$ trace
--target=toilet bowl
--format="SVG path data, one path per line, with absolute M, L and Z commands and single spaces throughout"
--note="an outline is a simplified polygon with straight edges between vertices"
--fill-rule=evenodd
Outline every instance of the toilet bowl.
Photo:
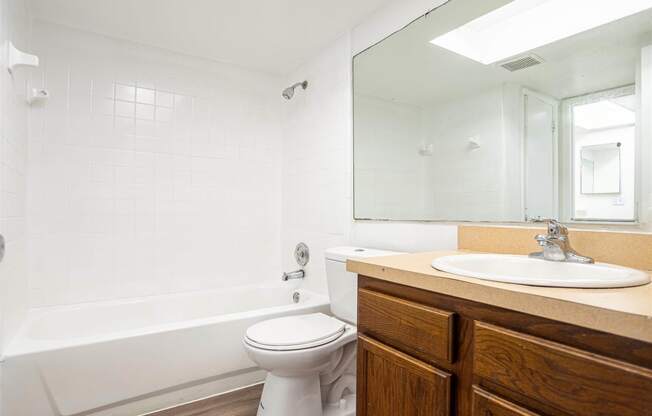
M 355 416 L 355 367 L 357 328 L 357 275 L 346 271 L 346 259 L 400 254 L 395 252 L 349 247 L 340 247 L 326 250 L 326 267 L 332 317 L 321 313 L 283 317 L 257 323 L 248 329 L 243 341 L 244 347 L 251 359 L 261 368 L 268 371 L 257 415 L 264 416 Z
M 258 412 L 258 416 L 305 415 L 322 415 L 324 404 L 322 398 L 325 389 L 327 397 L 329 390 L 324 387 L 335 387 L 335 383 L 349 367 L 354 360 L 355 352 L 352 347 L 346 351 L 342 347 L 356 340 L 356 327 L 334 318 L 319 313 L 313 314 L 285 317 L 262 322 L 249 328 L 244 340 L 244 346 L 251 359 L 268 372 Z M 330 413 L 334 416 L 354 416 L 355 399 L 350 397 L 349 412 Z M 334 406 L 340 408 L 342 397 L 338 397 Z M 349 393 L 353 393 L 356 387 L 352 384 L 348 389 Z M 341 409 L 346 410 L 346 402 Z

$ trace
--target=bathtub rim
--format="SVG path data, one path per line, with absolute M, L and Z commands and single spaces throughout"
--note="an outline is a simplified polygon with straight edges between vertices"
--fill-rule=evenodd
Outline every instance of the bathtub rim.
M 142 336 L 164 333 L 211 325 L 231 321 L 235 319 L 247 319 L 262 316 L 326 306 L 330 303 L 328 296 L 302 288 L 288 288 L 289 293 L 298 292 L 302 295 L 299 303 L 289 303 L 281 305 L 205 317 L 145 326 L 137 328 L 84 337 L 65 338 L 56 340 L 48 339 L 41 340 L 32 338 L 27 335 L 32 324 L 36 321 L 49 313 L 59 311 L 81 310 L 101 306 L 116 306 L 144 302 L 153 300 L 174 298 L 214 292 L 244 291 L 252 289 L 280 288 L 281 284 L 270 284 L 268 285 L 249 285 L 230 288 L 222 288 L 170 294 L 146 296 L 112 300 L 35 308 L 29 310 L 25 319 L 16 335 L 0 357 L 0 362 L 15 358 L 71 348 L 87 346 Z

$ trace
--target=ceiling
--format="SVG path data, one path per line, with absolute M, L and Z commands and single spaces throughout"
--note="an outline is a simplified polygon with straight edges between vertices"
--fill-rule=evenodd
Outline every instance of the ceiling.
M 234 64 L 271 73 L 285 74 L 293 70 L 314 55 L 322 48 L 356 25 L 365 17 L 384 5 L 396 0 L 160 0 L 30 0 L 34 17 L 75 28 L 186 54 Z
M 496 65 L 484 65 L 429 43 L 430 40 L 510 1 L 506 0 L 483 0 L 481 8 L 476 0 L 455 0 L 430 13 L 403 30 L 356 57 L 354 70 L 355 84 L 355 93 L 398 102 L 422 106 L 434 105 L 469 96 L 506 83 L 519 84 L 560 99 L 634 83 L 642 45 L 652 44 L 652 9 L 641 13 L 530 51 L 545 60 L 543 64 L 515 72 L 510 72 Z

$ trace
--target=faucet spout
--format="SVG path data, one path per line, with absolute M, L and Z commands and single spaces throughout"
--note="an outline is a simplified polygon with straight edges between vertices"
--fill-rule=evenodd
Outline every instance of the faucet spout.
M 296 271 L 291 272 L 287 272 L 283 273 L 282 280 L 284 281 L 300 279 L 304 279 L 305 277 L 305 271 L 301 269 Z

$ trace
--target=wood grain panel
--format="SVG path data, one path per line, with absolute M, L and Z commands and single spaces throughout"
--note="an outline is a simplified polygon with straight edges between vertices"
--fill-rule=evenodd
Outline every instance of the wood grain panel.
M 403 353 L 365 336 L 361 335 L 358 340 L 358 357 L 357 416 L 450 416 L 450 391 L 451 375 L 417 360 Z
M 486 391 L 474 385 L 473 392 L 473 409 L 472 416 L 539 416 L 539 414 L 530 411 Z
M 569 229 L 570 240 L 574 248 L 581 254 L 593 257 L 596 261 L 610 263 L 645 270 L 652 270 L 652 233 L 632 233 L 605 231 L 598 231 Z M 546 234 L 545 227 L 498 227 L 476 226 L 458 226 L 458 249 L 504 254 L 526 254 L 542 250 L 533 238 L 538 234 Z
M 532 315 L 511 311 L 506 309 L 414 288 L 363 276 L 359 276 L 358 283 L 360 289 L 391 295 L 414 302 L 455 313 L 460 318 L 467 318 L 494 324 L 528 334 L 548 339 L 580 349 L 586 350 L 648 368 L 652 368 L 652 344 L 551 320 Z M 464 342 L 464 337 L 458 334 L 458 342 Z
M 148 414 L 147 416 L 256 416 L 261 395 L 262 395 L 263 384 L 260 384 L 235 391 L 193 402 L 176 407 L 163 410 Z
M 652 416 L 652 371 L 647 369 L 586 352 L 549 341 L 508 330 L 484 323 L 476 322 L 475 326 L 474 357 L 474 372 L 478 376 L 542 403 L 550 404 L 564 412 L 578 416 Z
M 454 314 L 434 308 L 372 291 L 360 289 L 358 299 L 358 325 L 359 331 L 367 334 L 416 357 L 429 362 L 440 360 L 453 362 L 453 322 Z

